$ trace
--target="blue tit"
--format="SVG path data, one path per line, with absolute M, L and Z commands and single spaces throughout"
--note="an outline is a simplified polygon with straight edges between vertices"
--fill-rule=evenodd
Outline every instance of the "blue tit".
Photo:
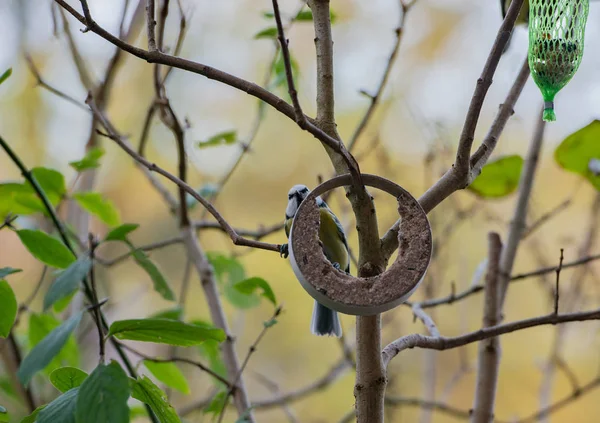
M 333 266 L 346 272 L 350 273 L 350 261 L 347 240 L 342 226 L 338 219 L 322 198 L 317 196 L 316 200 L 320 211 L 320 219 L 319 236 L 325 257 L 331 262 Z M 311 328 L 312 333 L 319 336 L 332 336 L 341 337 L 342 333 L 341 326 L 337 312 L 326 307 L 315 301 L 312 317 Z M 293 219 L 301 203 L 309 194 L 310 190 L 304 185 L 295 185 L 288 193 L 288 202 L 285 215 L 285 231 L 288 238 L 290 233 Z M 287 257 L 288 248 L 287 244 L 282 247 L 282 254 Z
M 515 26 L 522 25 L 528 26 L 529 16 L 529 0 L 524 0 L 520 11 L 515 23 Z M 512 1 L 513 0 L 500 0 L 501 10 L 502 14 L 502 18 L 504 19 Z M 512 32 L 504 49 L 504 53 L 509 47 L 512 37 Z

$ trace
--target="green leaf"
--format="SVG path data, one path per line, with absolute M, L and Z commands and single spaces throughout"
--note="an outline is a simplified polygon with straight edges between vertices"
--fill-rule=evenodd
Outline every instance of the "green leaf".
M 58 301 L 64 298 L 71 296 L 78 288 L 81 282 L 86 276 L 90 270 L 92 265 L 92 261 L 88 255 L 83 255 L 58 275 L 48 290 L 44 298 L 44 310 L 46 310 Z
M 557 163 L 564 169 L 578 174 L 584 177 L 593 185 L 595 189 L 600 191 L 600 175 L 596 175 L 590 167 L 590 162 L 595 159 L 600 159 L 600 120 L 594 120 L 588 125 L 565 138 L 555 151 L 554 156 Z
M 4 280 L 0 280 L 0 337 L 5 338 L 9 335 L 15 320 L 17 314 L 18 304 L 14 293 L 10 285 Z
M 208 339 L 211 339 L 223 342 L 226 338 L 225 332 L 220 329 L 200 327 L 173 320 L 165 319 L 133 319 L 114 322 L 110 327 L 109 336 L 113 335 L 120 339 L 124 339 L 167 344 L 179 346 L 189 346 L 196 345 Z
M 171 362 L 156 362 L 148 360 L 144 360 L 144 364 L 149 371 L 160 381 L 169 387 L 177 390 L 185 394 L 190 394 L 190 389 L 187 380 L 175 363 Z
M 0 406 L 0 423 L 8 423 L 9 421 L 10 416 L 6 408 L 2 406 Z
M 82 316 L 82 312 L 78 312 L 66 321 L 53 330 L 33 348 L 29 354 L 25 357 L 20 366 L 17 375 L 23 385 L 27 385 L 35 373 L 45 368 L 62 349 L 64 347 L 73 331 L 77 326 Z
M 255 34 L 253 38 L 256 39 L 274 39 L 278 36 L 278 31 L 276 27 L 269 27 L 267 28 L 262 30 Z
M 62 242 L 39 230 L 33 230 L 23 229 L 16 232 L 24 246 L 33 256 L 42 262 L 50 266 L 63 269 L 68 267 L 76 260 L 74 256 Z
M 149 316 L 151 318 L 169 319 L 174 320 L 181 320 L 183 316 L 183 307 L 179 305 L 172 308 L 163 310 Z
M 66 194 L 67 190 L 64 176 L 59 172 L 53 169 L 41 167 L 31 168 L 31 172 L 42 189 L 47 196 L 59 199 Z
M 100 193 L 94 192 L 86 192 L 84 193 L 78 193 L 73 195 L 73 197 L 81 207 L 96 217 L 109 226 L 118 226 L 120 223 L 120 219 L 118 211 L 110 200 L 104 198 Z
M 19 397 L 11 380 L 7 377 L 1 377 L 0 380 L 0 389 L 5 396 L 5 398 L 10 397 L 15 398 L 13 399 L 18 399 Z
M 12 75 L 12 68 L 8 68 L 1 76 L 0 74 L 0 84 L 1 84 Z
M 220 414 L 224 407 L 226 399 L 229 402 L 229 397 L 226 392 L 222 391 L 216 394 L 212 399 L 210 403 L 203 409 L 203 413 L 208 414 L 212 414 L 216 415 Z
M 246 309 L 254 307 L 260 304 L 260 297 L 255 294 L 248 295 L 240 292 L 234 288 L 235 284 L 246 279 L 245 271 L 243 266 L 236 258 L 225 256 L 219 253 L 209 252 L 207 255 L 208 259 L 213 266 L 218 280 L 223 289 L 223 293 L 229 302 L 236 307 L 242 309 Z
M 136 405 L 138 406 L 130 406 L 129 412 L 130 418 L 132 421 L 138 418 L 143 417 L 147 417 L 148 415 L 145 407 L 140 405 Z
M 55 313 L 60 313 L 66 309 L 70 304 L 77 291 L 75 291 L 70 294 L 59 300 L 54 303 L 52 308 Z
M 228 145 L 234 144 L 237 140 L 237 130 L 229 130 L 231 131 L 226 131 L 218 133 L 214 135 L 205 141 L 201 141 L 197 144 L 199 148 L 215 147 L 215 146 Z
M 485 198 L 496 198 L 503 197 L 515 191 L 518 185 L 523 164 L 523 159 L 517 155 L 510 155 L 491 162 L 484 166 L 481 173 L 471 184 L 468 189 L 478 195 Z
M 31 187 L 22 183 L 9 182 L 0 184 L 0 197 L 3 201 L 0 201 L 0 217 L 4 218 L 10 214 L 19 215 L 26 215 L 38 212 L 43 209 L 43 205 L 34 193 Z M 29 197 L 34 206 L 33 208 L 23 204 L 20 200 L 21 197 Z
M 141 225 L 137 224 L 131 224 L 127 223 L 119 226 L 111 230 L 105 237 L 105 241 L 120 241 L 127 242 L 127 236 L 133 231 L 137 229 Z
M 34 347 L 50 334 L 53 330 L 57 328 L 62 322 L 52 315 L 48 314 L 42 314 L 30 313 L 28 336 L 30 347 Z M 70 336 L 67 342 L 58 354 L 44 370 L 45 373 L 49 375 L 52 370 L 66 365 L 75 367 L 79 365 L 79 353 L 78 346 L 75 340 L 74 336 Z
M 282 55 L 280 51 L 273 65 L 273 79 L 269 85 L 274 88 L 284 88 L 287 96 L 290 97 L 287 89 L 287 77 L 285 67 L 285 63 Z M 290 63 L 292 70 L 292 74 L 294 81 L 296 87 L 298 87 L 298 77 L 300 73 L 299 65 L 298 64 L 294 57 L 290 55 Z
M 90 169 L 96 168 L 100 166 L 100 158 L 104 155 L 105 151 L 100 147 L 96 147 L 89 150 L 86 154 L 81 160 L 71 162 L 68 164 L 78 172 L 81 172 L 85 170 Z
M 272 289 L 266 280 L 258 277 L 253 277 L 234 284 L 234 288 L 240 292 L 245 295 L 252 295 L 258 289 L 262 290 L 261 295 L 267 299 L 275 306 L 277 306 L 277 303 L 275 295 Z
M 36 421 L 36 423 L 75 423 L 76 421 L 75 414 L 77 399 L 78 398 L 79 388 L 74 388 L 59 396 L 40 411 Z
M 145 270 L 151 278 L 153 282 L 155 291 L 159 293 L 165 300 L 173 301 L 175 300 L 175 296 L 170 286 L 157 267 L 142 250 L 133 250 L 132 254 L 137 264 Z
M 296 21 L 313 21 L 313 15 L 311 10 L 303 10 L 299 12 L 294 19 Z
M 200 355 L 208 360 L 210 369 L 221 376 L 226 377 L 226 368 L 222 358 L 219 342 L 212 340 L 208 340 L 197 346 L 198 351 Z M 198 326 L 208 328 L 212 328 L 213 326 L 205 321 L 195 320 L 190 323 Z M 210 378 L 216 386 L 224 386 L 223 383 L 214 378 Z
M 145 376 L 143 376 L 135 381 L 132 390 L 132 397 L 150 406 L 150 407 L 161 423 L 179 423 L 181 422 L 175 410 L 169 403 L 164 392 L 157 387 L 150 379 Z
M 77 368 L 73 367 L 64 367 L 53 370 L 50 374 L 49 380 L 57 389 L 63 393 L 73 388 L 79 387 L 87 377 L 89 375 L 87 373 Z
M 113 361 L 109 365 L 99 364 L 96 368 L 80 386 L 77 399 L 76 412 L 76 419 L 77 423 L 129 423 L 129 408 L 127 402 L 130 395 L 130 390 L 129 379 L 119 364 Z
M 22 272 L 22 270 L 9 267 L 4 267 L 6 268 L 0 268 L 0 279 L 2 279 L 9 275 L 20 272 Z
M 38 407 L 30 414 L 30 415 L 24 418 L 19 422 L 21 423 L 36 423 L 37 417 L 41 410 L 42 410 L 48 405 L 42 405 Z

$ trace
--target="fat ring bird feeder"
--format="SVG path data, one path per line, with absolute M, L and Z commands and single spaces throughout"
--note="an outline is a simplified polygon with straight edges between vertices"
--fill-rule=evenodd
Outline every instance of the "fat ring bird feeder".
M 530 0 L 529 37 L 529 51 L 528 58 L 531 74 L 541 92 L 545 102 L 543 117 L 544 121 L 555 121 L 554 102 L 555 95 L 569 82 L 576 72 L 581 62 L 583 56 L 585 28 L 589 10 L 589 0 Z
M 315 300 L 336 311 L 353 315 L 375 315 L 391 309 L 406 301 L 419 285 L 428 267 L 432 250 L 432 240 L 431 229 L 426 215 L 416 199 L 400 186 L 386 179 L 373 175 L 363 174 L 362 178 L 365 185 L 382 190 L 397 198 L 399 215 L 402 217 L 398 236 L 399 250 L 397 260 L 384 272 L 374 277 L 355 277 L 333 267 L 322 252 L 318 236 L 320 214 L 316 202 L 316 197 L 332 189 L 351 185 L 351 175 L 339 176 L 325 182 L 315 188 L 301 204 L 293 221 L 289 242 L 290 261 L 294 272 L 303 287 Z

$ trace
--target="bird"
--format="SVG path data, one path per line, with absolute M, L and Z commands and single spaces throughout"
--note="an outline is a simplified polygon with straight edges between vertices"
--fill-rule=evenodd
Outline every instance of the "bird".
M 529 18 L 529 0 L 524 0 L 520 11 L 515 23 L 515 26 L 519 25 L 523 25 L 528 26 Z M 513 0 L 500 0 L 501 10 L 502 14 L 502 18 L 504 19 L 512 1 Z M 512 31 L 511 34 L 504 49 L 504 53 L 509 47 L 512 36 Z
M 350 273 L 350 258 L 347 240 L 344 230 L 339 220 L 323 199 L 318 195 L 316 202 L 320 212 L 320 218 L 319 235 L 324 255 L 335 268 Z M 313 334 L 319 336 L 329 336 L 342 337 L 342 330 L 338 313 L 321 304 L 315 300 L 310 329 Z M 293 220 L 300 205 L 311 191 L 304 185 L 295 185 L 288 191 L 288 202 L 285 214 L 285 234 L 289 238 Z M 283 257 L 288 258 L 288 243 L 281 246 L 281 253 Z

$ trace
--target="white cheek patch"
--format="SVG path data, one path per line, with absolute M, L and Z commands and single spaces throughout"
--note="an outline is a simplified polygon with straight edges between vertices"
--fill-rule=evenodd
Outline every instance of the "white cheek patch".
M 286 210 L 286 216 L 292 217 L 296 214 L 298 207 L 297 198 L 294 196 L 293 198 L 289 200 Z

